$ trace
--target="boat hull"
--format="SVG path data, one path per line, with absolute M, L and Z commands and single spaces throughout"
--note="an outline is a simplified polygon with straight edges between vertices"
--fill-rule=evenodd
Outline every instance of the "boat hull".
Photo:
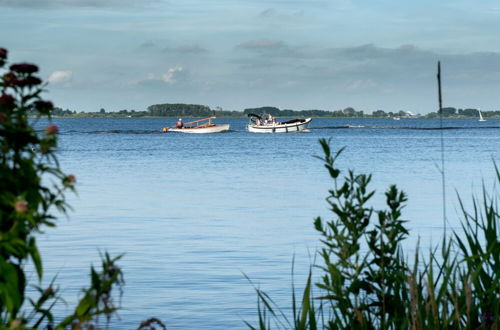
M 214 133 L 218 133 L 222 132 L 229 131 L 231 125 L 227 124 L 220 124 L 222 125 L 217 125 L 206 127 L 196 127 L 174 128 L 168 130 L 171 132 L 177 132 L 186 133 L 201 134 Z
M 302 121 L 293 123 L 285 124 L 275 124 L 277 123 L 272 124 L 262 125 L 247 125 L 247 131 L 255 133 L 287 133 L 298 132 L 306 130 L 308 126 L 312 119 L 308 118 Z

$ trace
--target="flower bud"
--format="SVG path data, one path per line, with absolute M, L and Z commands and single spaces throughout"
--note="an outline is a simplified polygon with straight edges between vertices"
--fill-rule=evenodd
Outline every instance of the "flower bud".
M 72 174 L 71 174 L 67 176 L 67 180 L 72 183 L 75 183 L 76 181 L 76 177 Z
M 46 129 L 46 134 L 49 135 L 55 134 L 58 133 L 58 127 L 54 124 L 49 125 Z
M 27 210 L 28 203 L 24 200 L 18 200 L 15 204 L 15 209 L 17 213 L 25 213 Z
M 5 86 L 15 86 L 17 85 L 19 80 L 15 74 L 11 72 L 7 72 L 3 77 L 3 81 Z
M 51 287 L 53 286 L 50 286 L 44 290 L 44 295 L 48 296 L 52 296 L 54 293 L 55 292 L 53 288 Z
M 22 324 L 20 319 L 16 319 L 12 321 L 11 322 L 10 327 L 11 329 L 15 329 L 20 328 Z

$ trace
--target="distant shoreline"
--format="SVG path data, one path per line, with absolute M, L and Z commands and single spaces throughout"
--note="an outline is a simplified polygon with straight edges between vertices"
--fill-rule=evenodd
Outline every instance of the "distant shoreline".
M 85 114 L 80 113 L 75 115 L 63 115 L 65 116 L 52 115 L 51 118 L 73 118 L 71 119 L 88 118 L 113 119 L 122 118 L 126 119 L 139 118 L 154 118 L 177 119 L 180 117 L 185 118 L 201 118 L 204 116 L 165 116 L 125 115 L 110 113 L 106 113 L 105 115 Z M 395 119 L 392 117 L 375 117 L 368 115 L 362 117 L 352 116 L 353 117 L 346 116 L 342 117 L 336 116 L 295 116 L 294 118 L 333 119 L 388 119 L 386 120 Z M 426 119 L 439 119 L 439 116 L 431 115 L 420 115 L 422 116 L 406 117 L 401 117 L 399 118 L 405 120 Z M 476 120 L 479 118 L 464 116 L 446 116 L 442 119 L 455 119 Z M 249 118 L 246 116 L 226 116 L 214 115 L 218 118 L 222 118 L 226 119 L 231 118 L 242 119 Z M 485 119 L 500 119 L 500 116 L 492 116 Z M 290 118 L 290 116 L 276 116 L 276 118 Z M 42 118 L 46 118 L 48 116 L 42 116 Z M 37 116 L 32 116 L 30 117 L 34 118 Z
M 212 109 L 206 105 L 177 103 L 152 104 L 145 110 L 130 110 L 126 109 L 109 112 L 102 108 L 98 111 L 93 112 L 77 111 L 68 109 L 64 109 L 58 107 L 54 108 L 50 115 L 55 118 L 204 118 L 214 116 L 221 118 L 246 118 L 251 114 L 266 114 L 271 115 L 276 118 L 340 118 L 351 119 L 355 118 L 392 119 L 439 118 L 442 112 L 443 118 L 468 119 L 479 119 L 480 113 L 485 118 L 500 118 L 500 111 L 483 111 L 473 108 L 461 108 L 447 107 L 442 109 L 441 112 L 433 112 L 423 115 L 409 111 L 401 110 L 394 112 L 390 111 L 378 110 L 368 113 L 362 110 L 357 110 L 352 107 L 348 107 L 344 109 L 334 110 L 309 109 L 305 110 L 281 109 L 271 106 L 265 106 L 254 108 L 247 108 L 242 111 L 230 110 L 225 110 L 219 107 Z

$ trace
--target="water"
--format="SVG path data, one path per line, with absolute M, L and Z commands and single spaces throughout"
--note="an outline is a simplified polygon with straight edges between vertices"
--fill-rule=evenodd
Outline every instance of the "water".
M 68 196 L 73 209 L 68 219 L 61 218 L 56 229 L 47 230 L 40 242 L 47 281 L 57 274 L 57 281 L 68 304 L 56 307 L 58 318 L 69 314 L 83 286 L 87 286 L 90 263 L 98 266 L 99 251 L 108 251 L 113 255 L 125 253 L 120 264 L 124 269 L 126 282 L 120 319 L 112 322 L 112 329 L 135 329 L 141 321 L 154 316 L 164 321 L 170 329 L 245 329 L 244 320 L 256 323 L 256 296 L 244 273 L 259 287 L 266 290 L 281 306 L 288 307 L 290 302 L 291 266 L 294 258 L 297 285 L 303 284 L 319 243 L 312 224 L 315 216 L 330 217 L 325 198 L 331 181 L 321 163 L 314 155 L 321 155 L 318 138 L 330 138 L 333 149 L 347 147 L 337 163 L 340 167 L 373 174 L 372 188 L 378 190 L 372 204 L 382 208 L 384 201 L 383 193 L 390 184 L 396 184 L 410 195 L 404 214 L 412 233 L 407 245 L 412 249 L 419 236 L 424 246 L 438 241 L 442 232 L 442 216 L 440 130 L 429 129 L 439 127 L 439 120 L 414 119 L 410 120 L 314 119 L 310 133 L 266 135 L 244 132 L 245 119 L 217 119 L 231 124 L 232 132 L 209 135 L 193 135 L 177 133 L 160 133 L 162 126 L 174 124 L 174 119 L 54 119 L 61 132 L 59 157 L 64 171 L 76 175 L 78 196 Z M 455 189 L 467 200 L 473 192 L 479 192 L 483 181 L 490 188 L 494 179 L 493 159 L 500 163 L 500 120 L 489 120 L 483 123 L 473 120 L 446 120 L 444 135 L 449 222 L 457 230 L 459 225 Z M 365 126 L 357 128 L 339 128 L 348 126 Z

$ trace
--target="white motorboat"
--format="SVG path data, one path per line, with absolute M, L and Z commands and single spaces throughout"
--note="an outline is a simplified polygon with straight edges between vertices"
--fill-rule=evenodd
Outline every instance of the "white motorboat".
M 308 126 L 312 119 L 311 118 L 301 119 L 294 119 L 284 122 L 276 122 L 270 115 L 270 119 L 263 119 L 263 117 L 259 115 L 253 114 L 248 114 L 249 119 L 250 117 L 250 122 L 247 126 L 247 130 L 250 132 L 259 133 L 283 133 L 298 132 L 306 130 Z
M 229 131 L 231 125 L 227 124 L 213 124 L 211 121 L 217 117 L 214 116 L 202 119 L 184 123 L 183 127 L 178 127 L 176 126 L 172 128 L 164 127 L 162 132 L 171 132 L 192 133 L 199 133 L 203 134 L 210 133 L 217 133 L 222 132 Z

